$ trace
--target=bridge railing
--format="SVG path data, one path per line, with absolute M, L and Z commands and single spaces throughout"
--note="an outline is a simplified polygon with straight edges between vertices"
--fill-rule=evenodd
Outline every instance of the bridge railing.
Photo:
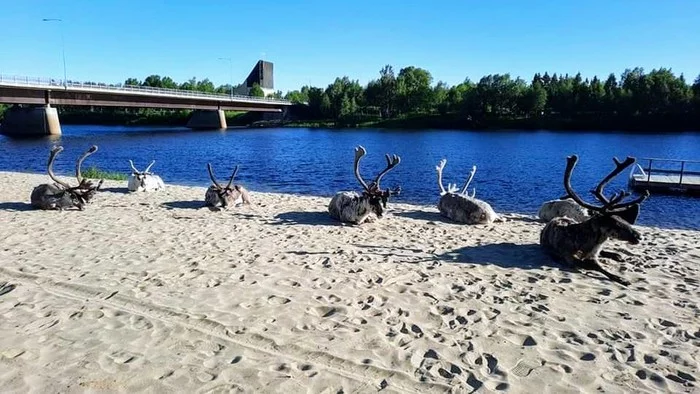
M 119 91 L 138 92 L 186 97 L 210 99 L 215 99 L 223 101 L 233 101 L 264 102 L 286 104 L 292 104 L 289 100 L 280 99 L 265 97 L 256 97 L 241 95 L 236 95 L 217 93 L 209 93 L 190 90 L 162 88 L 134 85 L 114 85 L 102 83 L 66 81 L 48 78 L 8 75 L 0 74 L 0 85 L 4 85 L 36 87 L 72 88 L 111 91 Z

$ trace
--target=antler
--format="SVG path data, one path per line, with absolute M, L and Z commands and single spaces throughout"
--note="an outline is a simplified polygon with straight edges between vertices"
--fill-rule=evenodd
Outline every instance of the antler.
M 475 174 L 477 167 L 474 165 L 471 170 L 468 179 L 465 184 L 461 192 L 462 195 L 466 195 L 468 196 L 467 190 Z M 472 196 L 473 198 L 475 195 L 475 188 Z
M 597 207 L 587 203 L 580 198 L 575 192 L 571 186 L 570 181 L 571 175 L 576 164 L 578 160 L 578 155 L 567 156 L 567 166 L 565 170 L 564 181 L 564 186 L 568 196 L 572 198 L 576 203 L 585 208 L 594 211 L 602 211 L 602 207 Z
M 616 166 L 616 168 L 612 171 L 599 183 L 595 189 L 590 192 L 605 206 L 611 205 L 611 201 L 607 199 L 603 193 L 604 188 L 614 177 L 618 175 L 628 167 L 633 164 L 634 164 L 635 160 L 634 158 L 628 156 L 624 162 L 620 162 L 616 157 L 613 157 L 613 160 Z M 623 191 L 618 201 L 624 198 L 623 194 L 627 193 Z M 612 197 L 615 198 L 616 196 Z
M 365 190 L 369 192 L 369 188 L 365 182 L 362 178 L 359 171 L 359 163 L 362 157 L 366 154 L 366 150 L 363 146 L 359 146 L 355 148 L 354 171 L 355 176 L 358 181 Z
M 207 165 L 209 175 L 212 182 L 217 188 L 218 189 L 222 189 L 221 185 L 216 181 L 212 168 L 211 164 L 209 162 Z
M 146 168 L 143 172 L 144 174 L 148 174 L 151 167 L 155 164 L 155 160 L 152 160 L 152 161 Z
M 235 177 L 237 174 L 239 170 L 239 166 L 237 164 L 234 170 L 226 187 L 226 189 L 229 189 L 231 186 Z
M 604 213 L 614 212 L 642 202 L 649 196 L 648 190 L 636 199 L 626 203 L 618 203 L 631 194 L 623 190 L 614 194 L 612 198 L 608 200 L 603 194 L 603 187 L 613 178 L 618 175 L 626 168 L 635 162 L 635 158 L 629 157 L 622 163 L 616 158 L 612 158 L 617 167 L 602 180 L 592 192 L 603 205 L 602 207 L 597 207 L 587 203 L 580 198 L 575 192 L 571 186 L 570 181 L 571 175 L 578 160 L 578 155 L 567 156 L 567 165 L 564 178 L 564 186 L 568 196 L 572 198 L 576 203 L 589 210 Z
M 66 189 L 70 189 L 71 186 L 57 178 L 53 172 L 53 168 L 52 167 L 56 157 L 63 150 L 63 146 L 55 146 L 51 149 L 48 164 L 48 174 L 51 179 L 58 184 L 62 186 Z
M 135 174 L 140 174 L 140 173 L 135 167 L 132 160 L 129 159 L 129 162 L 132 169 L 132 172 Z
M 377 176 L 373 182 L 373 186 L 379 189 L 380 187 L 380 182 L 383 176 L 400 163 L 401 160 L 400 157 L 395 154 L 391 157 L 389 154 L 385 154 L 386 159 L 387 163 L 387 167 Z
M 436 167 L 437 173 L 437 178 L 439 190 L 441 195 L 443 195 L 447 193 L 447 192 L 444 187 L 442 180 L 442 174 L 447 161 L 446 159 L 442 159 Z
M 97 145 L 93 145 L 79 158 L 76 164 L 76 177 L 78 181 L 79 186 L 83 184 L 83 179 L 81 173 L 81 167 L 82 163 L 86 158 L 95 153 L 98 149 Z

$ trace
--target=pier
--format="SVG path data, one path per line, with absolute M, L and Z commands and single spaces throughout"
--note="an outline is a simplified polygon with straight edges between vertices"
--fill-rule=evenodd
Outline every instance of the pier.
M 638 161 L 647 166 L 645 167 L 637 163 L 630 173 L 629 180 L 629 187 L 636 191 L 640 191 L 649 190 L 650 192 L 674 194 L 687 194 L 700 195 L 700 170 L 694 170 L 690 167 L 700 168 L 700 160 L 681 160 L 654 158 L 642 158 Z M 669 169 L 669 164 L 673 167 Z M 656 163 L 657 167 L 653 167 Z

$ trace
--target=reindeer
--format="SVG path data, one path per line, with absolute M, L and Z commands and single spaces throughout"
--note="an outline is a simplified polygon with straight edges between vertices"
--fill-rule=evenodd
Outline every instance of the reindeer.
M 588 210 L 584 208 L 569 197 L 564 197 L 559 199 L 547 201 L 543 203 L 538 213 L 538 217 L 544 222 L 546 223 L 557 217 L 561 217 L 566 216 L 578 222 L 584 221 L 590 217 Z
M 98 150 L 97 146 L 93 145 L 77 160 L 75 173 L 79 186 L 73 187 L 57 178 L 53 172 L 53 163 L 57 155 L 63 150 L 63 146 L 55 146 L 51 149 L 47 169 L 48 175 L 56 183 L 50 184 L 42 184 L 34 188 L 30 197 L 31 205 L 36 208 L 46 210 L 61 210 L 73 207 L 83 210 L 84 206 L 92 199 L 103 183 L 103 179 L 95 186 L 88 180 L 83 178 L 81 174 L 81 166 L 83 161 Z
M 600 256 L 620 262 L 624 260 L 619 253 L 602 250 L 604 242 L 609 239 L 617 239 L 635 245 L 642 241 L 642 235 L 626 220 L 620 216 L 639 212 L 640 204 L 650 196 L 648 191 L 639 197 L 629 202 L 621 202 L 631 194 L 623 190 L 615 194 L 609 199 L 604 195 L 603 190 L 607 183 L 635 162 L 635 158 L 629 157 L 621 163 L 617 158 L 613 158 L 616 168 L 603 179 L 592 192 L 602 206 L 595 206 L 585 202 L 575 192 L 571 186 L 570 181 L 571 175 L 578 160 L 577 155 L 568 156 L 564 179 L 564 185 L 567 193 L 577 204 L 593 213 L 589 218 L 581 222 L 569 217 L 556 217 L 546 224 L 540 235 L 540 244 L 543 250 L 555 258 L 563 260 L 573 267 L 597 271 L 614 281 L 626 286 L 630 283 L 617 275 L 611 273 L 602 268 L 598 260 Z
M 155 161 L 154 159 L 144 171 L 138 171 L 135 167 L 132 160 L 128 160 L 132 169 L 132 173 L 129 177 L 128 182 L 128 190 L 132 192 L 139 191 L 146 191 L 144 192 L 155 191 L 165 187 L 161 177 L 150 172 L 149 172 Z
M 436 166 L 438 183 L 441 197 L 438 204 L 438 208 L 442 216 L 446 217 L 454 221 L 467 224 L 485 224 L 494 222 L 498 217 L 490 205 L 486 202 L 475 198 L 476 191 L 474 188 L 471 197 L 468 193 L 468 188 L 476 172 L 476 166 L 473 166 L 468 178 L 462 190 L 458 193 L 456 184 L 448 184 L 448 190 L 444 188 L 442 180 L 442 174 L 447 161 L 445 158 Z
M 223 187 L 216 181 L 211 164 L 208 162 L 207 167 L 210 178 L 213 184 L 207 190 L 205 196 L 205 205 L 214 210 L 227 209 L 232 206 L 240 204 L 250 204 L 250 199 L 248 190 L 240 185 L 232 185 L 233 181 L 239 170 L 239 166 L 237 165 L 234 170 L 227 185 Z
M 361 176 L 359 170 L 359 162 L 366 153 L 365 147 L 359 146 L 355 148 L 354 173 L 356 178 L 364 190 L 361 195 L 354 191 L 343 191 L 336 193 L 329 203 L 328 210 L 331 217 L 336 220 L 359 225 L 365 222 L 373 222 L 370 216 L 373 212 L 377 218 L 382 218 L 385 207 L 390 196 L 400 194 L 401 190 L 400 186 L 392 190 L 387 189 L 383 191 L 380 187 L 381 178 L 400 163 L 400 157 L 396 155 L 390 156 L 386 153 L 387 166 L 383 171 L 379 173 L 373 182 L 368 186 Z

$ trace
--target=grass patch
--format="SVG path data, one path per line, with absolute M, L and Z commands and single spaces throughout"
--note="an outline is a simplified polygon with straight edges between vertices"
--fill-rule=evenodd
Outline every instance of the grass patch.
M 109 172 L 101 170 L 94 166 L 93 166 L 81 172 L 82 177 L 92 179 L 101 179 L 122 181 L 128 179 L 128 175 L 122 173 L 114 172 Z

